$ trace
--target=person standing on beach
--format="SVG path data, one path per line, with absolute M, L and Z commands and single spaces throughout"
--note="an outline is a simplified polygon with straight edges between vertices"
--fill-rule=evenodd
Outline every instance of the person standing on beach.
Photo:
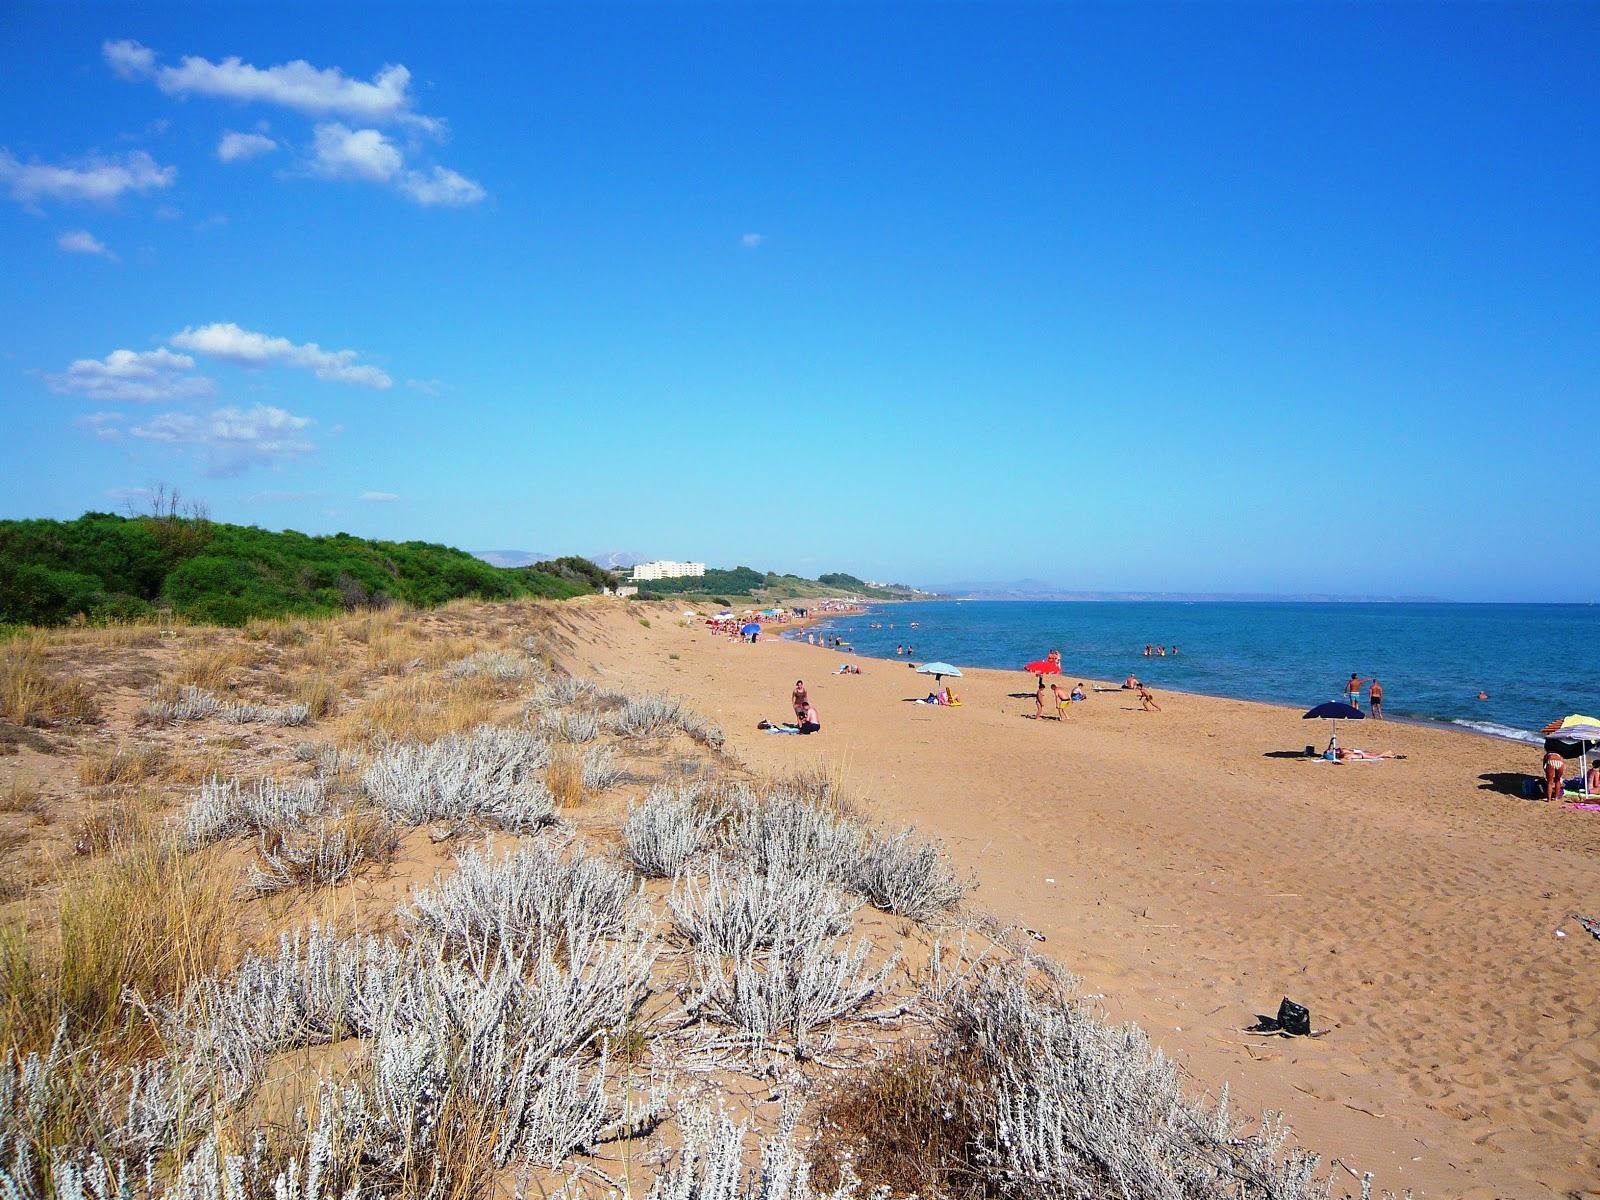
M 805 711 L 809 703 L 807 690 L 802 680 L 797 681 L 792 693 L 792 704 L 797 720 L 803 719 Z
M 1559 800 L 1564 796 L 1565 788 L 1564 776 L 1566 764 L 1565 758 L 1555 750 L 1545 753 L 1543 762 L 1545 777 L 1545 800 L 1550 801 Z
M 1353 672 L 1345 687 L 1347 702 L 1353 707 L 1359 710 L 1361 706 L 1361 699 L 1360 694 L 1364 683 L 1369 682 L 1360 678 Z
M 1038 684 L 1036 692 L 1036 708 L 1035 719 L 1042 719 L 1044 714 L 1044 700 L 1046 687 L 1042 673 L 1038 678 Z
M 1061 689 L 1059 685 L 1052 683 L 1050 687 L 1056 706 L 1057 720 L 1064 722 L 1069 714 L 1070 696 Z
M 1371 679 L 1368 691 L 1370 713 L 1373 718 L 1379 720 L 1383 719 L 1382 711 L 1383 689 L 1380 681 L 1375 677 Z

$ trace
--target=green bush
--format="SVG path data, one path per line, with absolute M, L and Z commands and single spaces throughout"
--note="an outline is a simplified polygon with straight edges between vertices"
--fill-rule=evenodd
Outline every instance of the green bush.
M 125 517 L 89 512 L 75 521 L 0 521 L 0 623 L 59 624 L 81 613 L 92 620 L 126 620 L 165 605 L 190 620 L 238 626 L 255 617 L 323 613 L 402 602 L 425 608 L 458 598 L 507 599 L 520 597 L 569 598 L 607 587 L 613 576 L 584 559 L 568 558 L 521 569 L 500 569 L 455 548 L 429 543 L 372 541 L 341 533 L 321 537 L 175 517 Z

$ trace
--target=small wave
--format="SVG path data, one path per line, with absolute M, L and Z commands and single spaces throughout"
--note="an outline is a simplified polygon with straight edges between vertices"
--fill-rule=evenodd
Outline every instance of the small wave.
M 1454 719 L 1449 723 L 1491 736 L 1533 744 L 1542 744 L 1544 739 L 1538 734 L 1489 721 Z

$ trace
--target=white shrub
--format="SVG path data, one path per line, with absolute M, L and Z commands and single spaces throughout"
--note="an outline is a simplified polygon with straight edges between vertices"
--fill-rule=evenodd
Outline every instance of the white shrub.
M 843 884 L 855 876 L 863 847 L 865 833 L 857 823 L 837 816 L 817 806 L 789 801 L 780 795 L 742 805 L 724 829 L 721 843 L 730 857 L 743 860 L 765 875 L 810 876 Z
M 436 878 L 432 887 L 414 892 L 409 906 L 400 912 L 401 920 L 434 938 L 457 946 L 481 948 L 490 945 L 524 946 L 528 941 L 549 936 L 565 937 L 572 944 L 579 945 L 620 934 L 637 907 L 640 885 L 623 870 L 580 852 L 565 860 L 557 850 L 540 844 L 522 846 L 496 860 L 488 843 L 482 851 L 470 850 L 458 855 L 454 873 Z
M 172 722 L 204 719 L 216 714 L 222 707 L 221 701 L 212 693 L 191 684 L 181 688 L 176 698 L 172 700 L 152 699 L 139 709 L 139 717 L 144 720 L 158 722 Z
M 441 821 L 455 828 L 479 820 L 513 831 L 532 831 L 555 821 L 554 801 L 538 774 L 549 762 L 548 745 L 527 730 L 480 726 L 470 734 L 452 734 L 431 743 L 398 744 L 382 751 L 363 776 L 363 787 L 372 801 L 402 822 L 413 825 Z
M 634 868 L 647 877 L 671 877 L 677 875 L 691 859 L 708 844 L 710 833 L 723 815 L 701 799 L 700 789 L 694 785 L 678 788 L 657 785 L 642 802 L 631 807 L 622 831 L 624 849 Z
M 910 828 L 893 834 L 874 833 L 855 867 L 849 885 L 862 894 L 876 907 L 919 921 L 926 921 L 954 907 L 966 893 L 968 886 L 954 875 L 937 846 L 930 842 L 916 842 Z
M 693 1013 L 736 1029 L 736 1040 L 756 1051 L 784 1045 L 800 1059 L 813 1058 L 832 1046 L 831 1023 L 847 1019 L 860 1019 L 869 1001 L 878 993 L 898 962 L 898 952 L 875 972 L 866 966 L 871 948 L 866 940 L 841 945 L 840 939 L 813 936 L 728 959 L 710 952 L 694 955 L 694 990 L 687 1007 Z
M 246 786 L 236 777 L 225 782 L 214 777 L 202 785 L 199 795 L 185 812 L 182 823 L 184 841 L 191 846 L 200 846 L 243 834 L 296 829 L 309 817 L 322 813 L 328 808 L 324 785 L 317 779 L 287 780 L 263 779 Z
M 256 723 L 290 727 L 304 725 L 309 720 L 309 708 L 306 704 L 294 703 L 282 706 L 271 706 L 242 702 L 238 702 L 220 709 L 220 716 L 226 722 L 234 724 L 245 724 Z
M 533 663 L 509 651 L 501 649 L 491 649 L 478 652 L 450 665 L 445 672 L 448 677 L 455 679 L 483 676 L 499 681 L 508 682 L 520 681 L 534 673 Z
M 259 894 L 276 892 L 302 885 L 331 886 L 345 881 L 364 863 L 384 860 L 395 849 L 397 842 L 393 829 L 380 819 L 364 822 L 346 819 L 332 822 L 324 820 L 307 829 L 288 831 L 270 841 L 263 835 L 257 861 L 251 866 L 247 888 Z
M 570 710 L 549 713 L 540 720 L 540 730 L 556 741 L 575 744 L 591 741 L 598 736 L 600 729 L 599 718 L 593 711 Z
M 589 792 L 603 791 L 617 784 L 625 776 L 625 771 L 616 761 L 614 753 L 608 746 L 593 746 L 586 750 L 582 757 L 582 780 L 584 789 Z
M 690 876 L 679 880 L 668 899 L 675 931 L 704 954 L 732 958 L 746 957 L 757 949 L 790 947 L 801 941 L 830 939 L 849 930 L 860 903 L 847 900 L 832 883 L 814 877 L 787 875 L 760 876 L 731 870 L 715 857 L 708 863 L 704 884 Z

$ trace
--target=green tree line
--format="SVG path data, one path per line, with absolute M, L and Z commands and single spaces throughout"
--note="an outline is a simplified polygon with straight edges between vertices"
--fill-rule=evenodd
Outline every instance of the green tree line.
M 497 568 L 457 549 L 431 543 L 374 541 L 342 533 L 313 537 L 293 531 L 278 532 L 174 515 L 131 517 L 91 512 L 73 521 L 39 520 L 0 521 L 0 623 L 52 625 L 83 617 L 91 621 L 138 619 L 164 608 L 196 622 L 235 625 L 260 617 L 316 614 L 396 603 L 430 607 L 456 598 L 509 599 L 521 597 L 569 598 L 615 584 L 614 577 L 585 558 L 564 558 L 520 568 Z

